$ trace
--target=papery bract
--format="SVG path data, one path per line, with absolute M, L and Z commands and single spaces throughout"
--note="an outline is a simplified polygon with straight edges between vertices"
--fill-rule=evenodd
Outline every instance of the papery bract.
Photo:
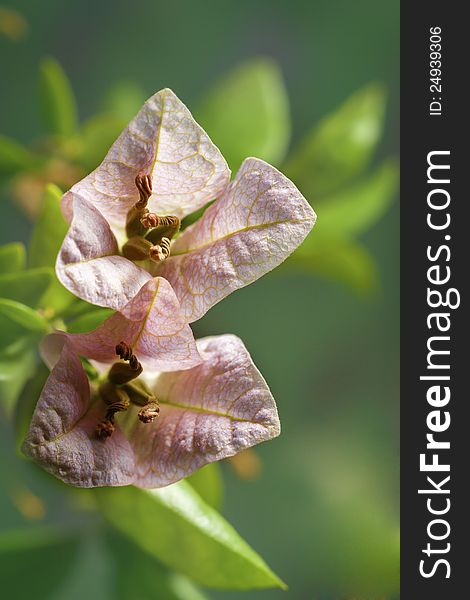
M 244 449 L 276 436 L 280 430 L 276 406 L 268 388 L 241 341 L 234 336 L 226 335 L 203 339 L 196 343 L 203 362 L 191 369 L 169 373 L 151 373 L 152 391 L 159 400 L 161 409 L 160 418 L 151 423 L 142 423 L 136 417 L 134 407 L 116 417 L 116 430 L 108 440 L 96 437 L 95 426 L 104 409 L 101 401 L 89 384 L 76 351 L 74 336 L 63 337 L 63 347 L 39 400 L 22 450 L 55 476 L 72 485 L 83 487 L 132 484 L 150 488 L 166 486 L 190 474 L 207 463 L 231 456 Z
M 71 192 L 64 196 L 65 213 L 71 215 L 70 203 L 74 195 L 78 195 L 96 207 L 116 230 L 122 229 L 129 209 L 138 199 L 138 193 L 133 181 L 140 172 L 150 174 L 154 182 L 153 193 L 149 205 L 149 209 L 182 217 L 195 211 L 220 194 L 226 186 L 230 177 L 230 171 L 225 160 L 204 131 L 195 121 L 187 108 L 170 89 L 163 89 L 147 100 L 140 111 L 118 138 L 99 167 L 71 188 Z
M 127 303 L 151 277 L 147 271 L 120 255 L 116 238 L 108 223 L 99 210 L 79 196 L 73 195 L 73 220 L 57 258 L 56 271 L 63 285 L 77 296 L 91 303 L 109 307 L 117 310 Z
M 245 160 L 233 182 L 228 186 L 230 173 L 222 156 L 185 107 L 170 90 L 164 90 L 151 97 L 112 147 L 103 162 L 94 172 L 72 187 L 63 200 L 63 211 L 72 222 L 57 261 L 57 274 L 62 283 L 75 294 L 95 304 L 119 309 L 130 300 L 151 275 L 162 275 L 173 284 L 188 322 L 198 319 L 213 305 L 231 292 L 252 282 L 284 261 L 305 238 L 315 222 L 315 213 L 291 181 L 265 162 L 254 158 Z M 182 217 L 216 199 L 200 220 L 173 241 L 166 240 L 172 256 L 158 263 L 149 261 L 134 263 L 119 254 L 119 244 L 123 242 L 127 215 L 139 198 L 135 178 L 143 174 L 150 176 L 153 185 L 147 208 L 158 214 Z
M 186 318 L 190 322 L 202 317 L 209 308 L 233 291 L 251 283 L 280 264 L 299 244 L 306 236 L 314 223 L 314 214 L 293 183 L 277 170 L 261 160 L 250 158 L 244 161 L 235 178 L 218 201 L 209 207 L 198 221 L 182 233 L 173 244 L 171 257 L 156 268 L 155 272 L 169 280 L 177 295 Z

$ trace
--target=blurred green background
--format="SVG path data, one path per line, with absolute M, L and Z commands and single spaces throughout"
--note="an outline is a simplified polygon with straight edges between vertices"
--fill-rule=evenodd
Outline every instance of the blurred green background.
M 196 337 L 231 332 L 241 336 L 271 388 L 278 404 L 283 431 L 279 438 L 259 448 L 243 462 L 222 465 L 225 485 L 223 514 L 290 587 L 288 591 L 206 592 L 209 598 L 230 598 L 322 600 L 338 598 L 394 598 L 398 596 L 398 439 L 399 249 L 398 206 L 395 201 L 382 218 L 357 236 L 377 264 L 378 281 L 368 286 L 349 282 L 347 276 L 322 277 L 322 263 L 310 272 L 304 268 L 280 269 L 221 302 L 193 327 Z M 123 81 L 130 95 L 141 90 L 148 96 L 162 87 L 171 87 L 199 118 L 224 151 L 224 145 L 210 129 L 210 103 L 203 104 L 208 90 L 244 61 L 259 57 L 271 58 L 281 69 L 289 100 L 292 132 L 288 147 L 294 150 L 314 126 L 359 89 L 373 81 L 384 85 L 388 93 L 384 132 L 370 168 L 398 152 L 399 1 L 343 0 L 272 1 L 262 0 L 148 1 L 97 0 L 32 2 L 26 0 L 6 3 L 1 9 L 14 9 L 25 21 L 12 30 L 0 25 L 1 134 L 27 144 L 43 135 L 38 105 L 38 70 L 42 57 L 53 56 L 64 67 L 75 93 L 81 122 L 101 111 L 112 89 Z M 113 559 L 108 548 L 89 531 L 80 560 L 50 598 L 114 598 L 104 582 L 113 574 Z M 0 224 L 1 243 L 29 239 L 30 221 L 11 200 L 11 182 L 4 180 L 1 189 L 2 217 Z M 3 530 L 42 518 L 40 511 L 27 516 L 5 491 L 0 525 Z M 2 439 L 4 477 L 17 480 L 21 468 L 8 453 L 8 439 Z M 318 212 L 318 223 L 311 236 L 321 235 L 322 211 L 293 172 L 291 176 Z M 287 135 L 280 132 L 277 165 L 289 167 L 289 160 L 281 159 Z M 57 510 L 66 521 L 66 509 L 45 502 L 46 517 Z M 136 591 L 128 598 L 165 598 L 165 593 L 153 596 Z

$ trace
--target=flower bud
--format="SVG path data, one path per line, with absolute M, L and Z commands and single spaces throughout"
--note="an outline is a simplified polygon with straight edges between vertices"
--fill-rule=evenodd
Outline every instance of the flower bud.
M 121 385 L 126 383 L 138 377 L 142 373 L 143 369 L 140 363 L 136 360 L 131 362 L 131 364 L 123 363 L 114 363 L 108 373 L 108 381 L 116 385 Z
M 152 402 L 156 402 L 156 397 L 152 393 L 147 387 L 144 382 L 140 380 L 136 380 L 126 384 L 121 387 L 128 395 L 131 402 L 136 405 L 140 406 L 144 406 Z
M 115 387 L 117 386 L 109 381 L 106 381 L 100 385 L 99 390 L 99 394 L 104 403 L 111 407 L 121 410 L 125 410 L 129 407 L 130 401 L 129 395 L 127 393 L 123 388 Z
M 149 423 L 155 420 L 159 415 L 160 408 L 159 407 L 158 402 L 154 401 L 146 405 L 139 411 L 138 416 L 140 421 L 144 423 Z
M 149 258 L 149 252 L 152 247 L 152 243 L 148 240 L 142 237 L 131 237 L 124 245 L 122 249 L 123 255 L 130 260 L 133 261 L 145 260 Z

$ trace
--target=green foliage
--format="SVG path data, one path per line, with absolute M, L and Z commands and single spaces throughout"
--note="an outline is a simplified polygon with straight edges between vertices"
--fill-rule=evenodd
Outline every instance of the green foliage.
M 298 186 L 303 193 L 314 205 L 317 200 L 350 182 L 367 167 L 382 135 L 386 95 L 382 87 L 375 84 L 371 84 L 353 95 L 336 111 L 326 117 L 309 133 L 290 158 L 285 166 L 285 172 Z
M 285 166 L 286 174 L 294 180 L 316 211 L 318 220 L 312 232 L 301 246 L 287 262 L 287 269 L 292 268 L 339 281 L 358 292 L 370 292 L 378 286 L 378 274 L 374 259 L 363 245 L 353 240 L 375 224 L 389 208 L 398 188 L 398 168 L 395 160 L 387 159 L 370 174 L 365 174 L 382 135 L 385 105 L 385 93 L 380 86 L 372 84 L 354 94 L 337 110 L 323 119 L 301 143 Z
M 49 375 L 49 369 L 41 362 L 36 369 L 32 377 L 27 380 L 16 403 L 14 410 L 14 421 L 17 444 L 17 452 L 20 453 L 20 447 L 25 437 L 28 430 L 33 412 L 45 383 Z
M 42 267 L 14 273 L 8 273 L 0 275 L 0 297 L 6 298 L 20 302 L 35 308 L 55 277 L 54 271 L 50 268 L 44 268 Z
M 12 176 L 19 172 L 32 168 L 36 163 L 34 156 L 22 145 L 14 140 L 8 138 L 0 134 L 0 176 Z
M 224 519 L 199 496 L 185 481 L 165 488 L 149 491 L 131 487 L 115 489 L 101 488 L 95 492 L 104 517 L 116 528 L 132 540 L 145 551 L 154 556 L 169 567 L 190 577 L 195 581 L 205 586 L 226 589 L 245 589 L 275 587 L 285 587 L 282 582 Z
M 47 332 L 49 328 L 48 321 L 43 316 L 33 309 L 28 306 L 16 301 L 0 298 L 0 314 L 15 323 L 19 325 L 26 330 L 43 333 Z
M 28 261 L 30 267 L 54 267 L 59 250 L 68 228 L 68 226 L 62 214 L 60 207 L 60 200 L 62 196 L 62 192 L 56 185 L 50 184 L 45 187 L 42 210 L 33 230 L 28 252 Z
M 113 600 L 152 600 L 158 598 L 166 600 L 205 600 L 206 596 L 199 590 L 185 577 L 167 570 L 153 555 L 145 552 L 130 540 L 114 531 L 111 530 L 107 532 L 106 540 L 115 564 L 115 576 L 113 580 L 113 589 L 112 596 Z
M 397 191 L 398 177 L 398 168 L 394 160 L 387 160 L 366 179 L 330 196 L 324 201 L 319 201 L 316 206 L 319 223 L 318 236 L 331 239 L 342 238 L 348 238 L 365 232 L 381 217 L 389 207 Z
M 84 123 L 82 130 L 82 150 L 80 158 L 83 165 L 89 170 L 94 169 L 104 158 L 111 145 L 116 139 L 126 125 L 125 121 L 111 114 L 100 114 L 91 118 Z
M 49 133 L 60 136 L 70 136 L 76 133 L 77 129 L 78 120 L 74 95 L 67 77 L 59 63 L 54 58 L 47 58 L 41 62 L 40 69 L 40 102 L 43 119 Z
M 362 245 L 352 240 L 322 240 L 318 242 L 312 237 L 307 239 L 304 243 L 289 260 L 288 268 L 322 276 L 331 280 L 341 282 L 359 293 L 371 292 L 377 288 L 378 280 L 377 270 L 373 259 L 370 254 Z
M 25 383 L 34 373 L 36 365 L 36 352 L 35 343 L 37 340 L 32 336 L 24 335 L 24 330 L 21 334 L 15 333 L 15 341 L 11 343 L 4 349 L 0 353 L 0 411 L 3 410 L 7 415 L 11 415 L 18 397 Z M 2 318 L 0 315 L 0 325 L 3 325 Z M 6 324 L 10 322 L 6 320 Z
M 6 597 L 18 600 L 30 600 L 31 598 L 49 600 L 54 589 L 58 587 L 70 568 L 77 551 L 77 538 L 69 533 L 56 529 L 41 527 L 22 530 L 8 531 L 0 533 L 0 573 L 2 584 L 2 589 Z
M 257 59 L 248 61 L 235 69 L 217 83 L 204 99 L 195 116 L 221 150 L 231 168 L 235 171 L 246 157 L 253 156 L 277 164 L 284 158 L 290 135 L 290 119 L 287 95 L 279 68 L 276 64 L 267 59 Z
M 135 82 L 129 81 L 121 81 L 112 87 L 107 93 L 105 101 L 105 113 L 111 115 L 127 124 L 138 112 L 147 98 L 147 95 L 140 85 Z
M 223 500 L 223 482 L 221 470 L 219 463 L 211 463 L 200 469 L 186 479 L 206 503 L 213 508 L 220 511 Z
M 24 245 L 21 243 L 11 243 L 0 247 L 0 274 L 7 273 L 14 273 L 24 269 L 26 261 L 26 254 Z
M 110 309 L 93 307 L 88 311 L 67 322 L 67 330 L 71 333 L 82 333 L 94 330 L 107 318 L 114 312 Z

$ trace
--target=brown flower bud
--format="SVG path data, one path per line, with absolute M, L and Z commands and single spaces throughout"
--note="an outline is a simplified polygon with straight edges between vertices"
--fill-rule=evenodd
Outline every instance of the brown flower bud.
M 131 237 L 124 245 L 122 249 L 123 256 L 133 261 L 145 260 L 149 258 L 149 253 L 152 247 L 152 243 L 148 240 L 142 237 Z
M 96 427 L 96 433 L 98 438 L 102 440 L 106 440 L 107 438 L 111 436 L 115 429 L 114 424 L 109 419 L 105 419 L 99 423 Z
M 164 237 L 161 241 L 159 245 L 155 245 L 150 247 L 149 253 L 149 257 L 152 261 L 156 262 L 160 262 L 164 260 L 169 257 L 170 253 L 171 243 L 168 238 Z
M 114 363 L 108 373 L 108 381 L 116 385 L 121 385 L 126 383 L 138 377 L 142 373 L 143 369 L 141 365 L 133 354 L 132 358 L 135 359 L 136 365 L 132 360 L 133 364 L 119 363 Z
M 101 384 L 99 388 L 99 394 L 102 400 L 111 408 L 116 409 L 115 412 L 126 410 L 130 404 L 129 394 L 122 388 L 116 387 L 116 384 L 110 381 L 106 381 Z
M 139 406 L 144 406 L 151 402 L 157 402 L 156 398 L 153 394 L 147 387 L 145 383 L 141 380 L 136 380 L 129 383 L 124 384 L 122 389 L 125 390 L 128 395 L 131 402 L 132 403 Z
M 145 423 L 149 423 L 155 420 L 159 415 L 160 409 L 158 403 L 155 401 L 153 401 L 144 406 L 139 412 L 138 416 L 141 422 Z

